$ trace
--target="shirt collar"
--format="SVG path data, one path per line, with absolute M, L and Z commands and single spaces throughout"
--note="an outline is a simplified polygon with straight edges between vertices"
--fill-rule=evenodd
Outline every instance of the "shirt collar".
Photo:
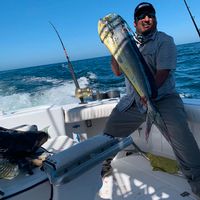
M 136 42 L 138 45 L 142 45 L 147 42 L 151 40 L 154 40 L 156 36 L 157 32 L 157 29 L 153 31 L 147 35 L 143 35 L 135 33 L 134 34 L 134 38 Z

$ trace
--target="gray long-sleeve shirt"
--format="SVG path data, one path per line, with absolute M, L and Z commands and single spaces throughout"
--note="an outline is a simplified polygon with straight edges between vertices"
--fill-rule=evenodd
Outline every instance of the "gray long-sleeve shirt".
M 176 65 L 177 60 L 176 47 L 174 41 L 172 37 L 164 33 L 164 32 L 157 31 L 149 37 L 140 45 L 139 44 L 139 49 L 145 60 L 147 64 L 153 73 L 156 73 L 157 70 L 167 69 L 171 69 L 168 77 L 162 85 L 158 90 L 158 95 L 156 100 L 160 99 L 169 94 L 176 93 L 175 85 L 174 72 Z M 141 103 L 140 102 L 138 94 L 135 91 L 133 87 L 127 79 L 125 77 L 126 91 L 126 95 L 122 97 L 122 98 L 119 103 L 118 102 L 117 108 L 121 111 L 127 110 L 133 103 L 135 101 L 138 107 L 141 112 L 144 112 L 144 110 Z

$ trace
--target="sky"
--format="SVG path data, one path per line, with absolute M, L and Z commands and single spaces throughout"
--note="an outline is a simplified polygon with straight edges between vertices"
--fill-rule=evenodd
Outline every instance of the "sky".
M 57 29 L 64 43 L 71 61 L 104 56 L 109 55 L 108 49 L 100 42 L 97 30 L 98 20 L 106 15 L 110 13 L 116 13 L 122 16 L 134 31 L 133 22 L 133 12 L 138 3 L 143 2 L 139 0 L 0 0 L 0 25 L 1 29 L 0 34 L 0 70 L 5 70 L 9 69 L 33 66 L 64 62 L 66 61 L 62 47 L 55 32 L 49 23 L 50 20 Z M 182 44 L 194 42 L 199 42 L 199 38 L 185 5 L 183 0 L 149 0 L 154 6 L 156 10 L 156 14 L 158 22 L 158 30 L 163 31 L 172 36 L 173 36 L 176 44 Z M 199 13 L 200 4 L 200 0 L 187 0 L 187 2 L 199 28 L 200 26 L 200 11 Z

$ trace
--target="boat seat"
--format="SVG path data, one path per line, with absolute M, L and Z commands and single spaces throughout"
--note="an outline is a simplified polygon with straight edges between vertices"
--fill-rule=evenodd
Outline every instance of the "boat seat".
M 71 104 L 67 106 L 63 106 L 63 108 L 65 115 L 65 121 L 66 123 L 75 122 L 93 119 L 108 117 L 116 105 L 118 101 L 118 99 L 108 99 L 110 100 L 105 100 L 99 101 L 89 102 L 86 104 L 81 104 L 79 105 L 75 104 Z
M 48 151 L 53 153 L 57 153 L 66 149 L 67 149 L 73 145 L 74 143 L 73 139 L 72 139 L 65 135 L 61 135 L 56 137 L 50 138 L 41 146 Z M 12 128 L 14 129 L 24 131 L 37 131 L 38 129 L 36 125 L 21 125 L 17 127 Z M 47 130 L 42 130 L 45 131 Z
M 24 124 L 16 127 L 14 127 L 10 129 L 14 129 L 22 131 L 38 131 L 38 129 L 37 125 L 32 125 Z
M 70 147 L 74 144 L 74 140 L 68 137 L 63 135 L 64 136 L 60 136 L 53 138 L 48 139 L 47 142 L 46 142 L 41 146 L 50 152 L 55 153 L 57 153 L 64 150 L 69 148 Z

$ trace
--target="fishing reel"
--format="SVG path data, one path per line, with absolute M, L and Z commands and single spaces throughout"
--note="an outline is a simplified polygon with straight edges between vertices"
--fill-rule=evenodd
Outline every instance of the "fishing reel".
M 82 99 L 82 100 L 86 98 L 92 100 L 100 100 L 112 98 L 119 98 L 120 96 L 120 92 L 117 90 L 113 90 L 106 92 L 102 92 L 96 91 L 94 94 L 94 92 L 91 88 L 87 87 L 85 88 L 76 88 L 75 92 L 75 96 L 80 99 Z
M 75 96 L 80 99 L 81 98 L 91 97 L 93 94 L 93 92 L 91 88 L 87 87 L 85 88 L 76 88 L 75 92 Z

